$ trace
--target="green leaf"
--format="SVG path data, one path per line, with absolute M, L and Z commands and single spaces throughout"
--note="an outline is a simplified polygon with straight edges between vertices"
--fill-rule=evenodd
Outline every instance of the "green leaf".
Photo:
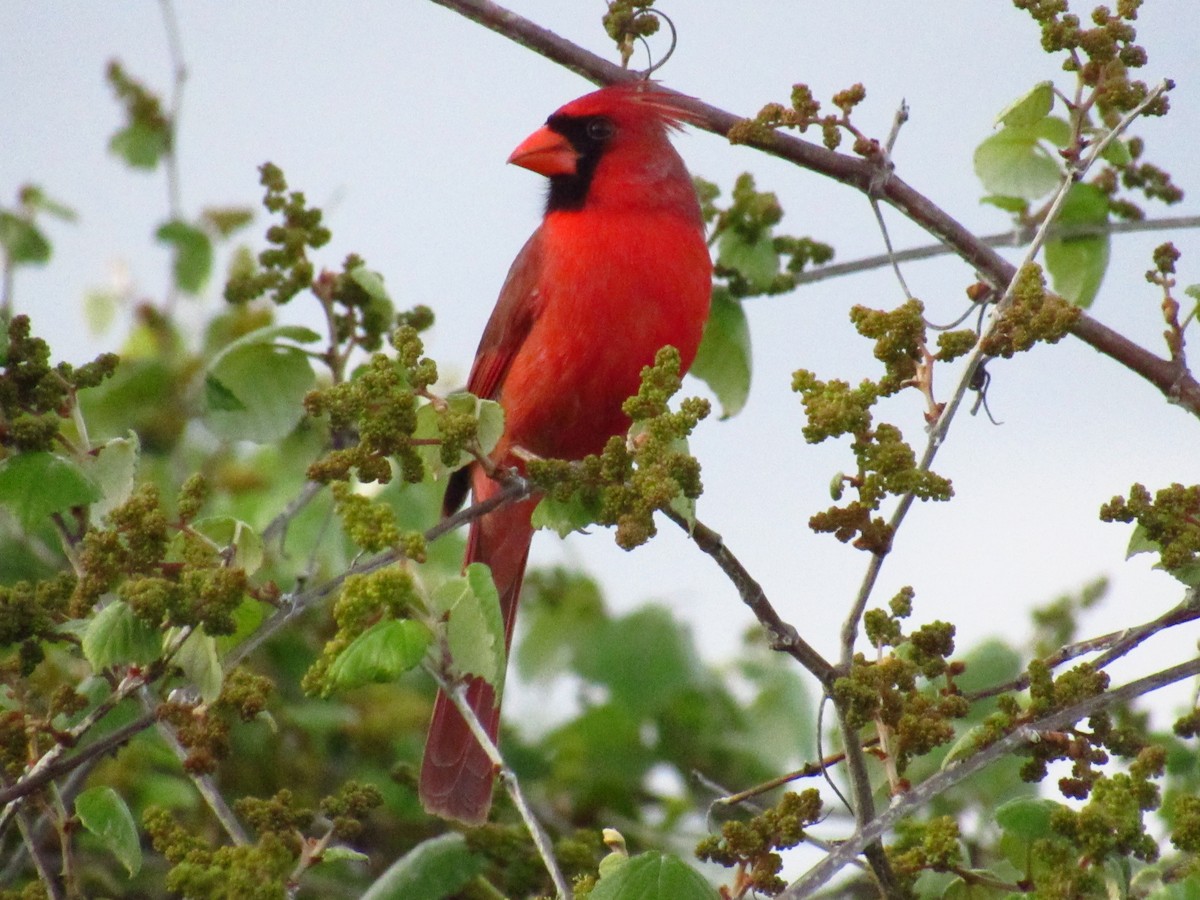
M 763 293 L 770 289 L 779 271 L 779 254 L 775 249 L 769 227 L 763 229 L 754 240 L 749 239 L 736 229 L 730 228 L 722 232 L 718 242 L 717 262 L 720 266 L 738 271 L 748 284 L 752 292 Z
M 372 683 L 391 682 L 420 663 L 433 639 L 428 629 L 421 623 L 411 620 L 391 620 L 378 623 L 360 635 L 336 657 L 329 670 L 330 683 L 339 689 L 349 689 Z
M 1052 108 L 1054 100 L 1053 83 L 1047 80 L 1038 83 L 1026 94 L 1014 101 L 997 116 L 996 123 L 1008 126 L 1027 126 L 1032 125 L 1049 114 Z
M 368 862 L 370 857 L 366 854 L 348 847 L 342 846 L 330 846 L 323 851 L 317 863 L 326 863 L 347 860 L 359 862 Z
M 1101 156 L 1105 161 L 1115 166 L 1121 167 L 1129 165 L 1133 160 L 1133 158 L 1127 143 L 1119 138 L 1115 138 L 1107 144 Z
M 590 636 L 607 618 L 599 588 L 595 580 L 583 574 L 557 568 L 532 575 L 527 579 L 522 600 L 522 637 L 514 654 L 517 667 L 523 678 L 530 680 L 554 677 L 564 672 L 578 646 L 590 640 Z
M 4 248 L 5 254 L 10 265 L 35 264 L 43 264 L 51 258 L 51 245 L 44 235 L 31 221 L 7 211 L 0 209 L 0 247 Z
M 304 416 L 303 399 L 316 379 L 306 354 L 294 347 L 254 342 L 228 348 L 211 364 L 207 377 L 206 399 L 210 402 L 206 423 L 217 436 L 229 441 L 246 440 L 262 443 L 270 443 L 287 436 Z
M 153 127 L 145 122 L 133 121 L 125 128 L 114 134 L 109 143 L 109 151 L 125 160 L 127 164 L 135 168 L 154 169 L 167 150 L 167 133 L 162 129 Z
M 213 266 L 213 248 L 211 239 L 204 231 L 180 220 L 174 220 L 161 226 L 156 235 L 159 240 L 172 246 L 175 252 L 173 266 L 173 272 L 176 285 L 186 293 L 197 294 L 202 290 L 211 274 Z
M 458 673 L 476 675 L 492 684 L 498 698 L 502 692 L 506 662 L 505 634 L 499 599 L 488 568 L 480 563 L 471 563 L 463 576 L 450 579 L 436 588 L 430 598 L 430 606 L 437 617 L 447 617 L 446 635 L 453 667 Z
M 690 373 L 705 382 L 717 397 L 721 405 L 721 418 L 726 419 L 736 415 L 744 406 L 749 393 L 751 378 L 751 348 L 748 322 L 741 302 L 732 298 L 726 290 L 718 289 L 713 292 L 712 304 L 699 349 Z
M 531 520 L 534 529 L 549 529 L 557 532 L 560 537 L 565 537 L 573 532 L 582 530 L 595 523 L 600 512 L 601 506 L 599 498 L 592 498 L 585 500 L 578 492 L 564 501 L 545 495 L 535 508 Z
M 449 833 L 424 841 L 395 862 L 362 894 L 360 900 L 439 900 L 457 893 L 484 868 L 484 862 L 470 851 L 462 833 Z
M 1063 177 L 1060 164 L 1040 142 L 1042 136 L 1036 127 L 1006 128 L 984 140 L 976 149 L 974 156 L 974 168 L 985 188 L 990 194 L 1033 201 L 1045 195 L 1058 185 Z
M 1085 308 L 1091 305 L 1101 284 L 1108 265 L 1110 249 L 1110 235 L 1106 234 L 1065 238 L 1052 238 L 1045 243 L 1045 260 L 1055 291 L 1075 304 Z M 1108 219 L 1108 199 L 1094 184 L 1076 183 L 1070 188 L 1056 221 L 1057 225 L 1064 227 L 1107 224 Z
M 142 860 L 141 847 L 134 818 L 124 800 L 111 787 L 99 786 L 84 791 L 75 799 L 75 814 L 85 828 L 99 839 L 106 849 L 112 853 L 132 877 L 140 871 Z
M 1054 116 L 1047 116 L 1036 123 L 1032 128 L 1032 132 L 1038 137 L 1046 141 L 1055 148 L 1064 148 L 1072 142 L 1074 134 L 1073 127 L 1065 118 Z
M 1023 214 L 1027 212 L 1029 207 L 1029 201 L 1021 198 L 998 195 L 989 195 L 981 198 L 981 203 L 995 206 L 1005 211 L 1018 214 Z
M 215 639 L 197 628 L 184 642 L 172 659 L 172 663 L 180 668 L 189 682 L 196 688 L 205 703 L 214 703 L 219 696 L 223 685 L 223 671 L 217 652 Z M 164 637 L 163 642 L 164 646 L 170 644 L 177 637 L 178 629 L 170 629 Z
M 651 851 L 633 857 L 597 883 L 589 896 L 593 900 L 718 900 L 718 894 L 699 873 L 678 858 Z
M 1051 815 L 1063 805 L 1050 800 L 1035 798 L 1019 798 L 1003 804 L 995 810 L 995 821 L 1005 831 L 1013 834 L 1028 843 L 1051 835 Z
M 7 505 L 27 529 L 40 524 L 50 514 L 89 504 L 101 499 L 102 491 L 95 481 L 75 462 L 48 452 L 21 453 L 0 462 L 0 504 Z
M 469 414 L 478 420 L 477 439 L 483 452 L 488 454 L 495 447 L 503 433 L 504 423 L 503 409 L 498 402 L 478 398 L 467 392 L 455 392 L 444 398 L 451 412 L 457 414 Z M 436 445 L 421 445 L 416 448 L 429 471 L 439 476 L 471 462 L 475 458 L 465 451 L 461 452 L 455 464 L 448 467 L 441 460 L 440 447 Z M 432 404 L 425 403 L 418 408 L 414 438 L 423 440 L 440 439 L 442 435 L 438 425 L 438 413 Z
M 92 512 L 95 517 L 102 517 L 127 500 L 132 492 L 140 454 L 140 444 L 136 432 L 130 431 L 127 438 L 115 438 L 107 442 L 88 458 L 88 473 L 99 488 L 102 496 L 93 504 Z
M 228 516 L 202 518 L 194 522 L 192 526 L 193 530 L 205 536 L 222 549 L 234 548 L 231 564 L 242 567 L 249 574 L 253 574 L 262 565 L 264 554 L 261 536 L 250 526 L 241 520 Z
M 378 273 L 368 269 L 360 264 L 349 271 L 349 277 L 373 299 L 377 300 L 392 301 L 386 289 L 382 276 Z
M 88 626 L 81 640 L 83 653 L 95 672 L 99 672 L 111 666 L 129 664 L 146 665 L 159 658 L 162 651 L 162 642 L 159 632 L 134 614 L 133 610 L 123 600 L 114 600 L 97 613 Z
M 576 660 L 576 669 L 581 676 L 595 683 L 607 685 L 611 691 L 613 699 L 640 713 L 653 714 L 664 708 L 678 692 L 693 682 L 695 651 L 688 629 L 673 618 L 670 611 L 660 606 L 647 606 L 618 619 L 611 620 L 596 630 L 580 648 Z
M 1158 553 L 1162 550 L 1161 545 L 1150 539 L 1144 526 L 1139 523 L 1134 527 L 1127 546 L 1126 559 L 1142 553 Z
M 321 335 L 315 331 L 304 326 L 290 325 L 270 325 L 247 333 L 224 346 L 210 364 L 210 368 L 218 363 L 223 356 L 248 346 L 264 344 L 277 344 L 281 341 L 288 341 L 298 344 L 309 344 L 321 340 Z

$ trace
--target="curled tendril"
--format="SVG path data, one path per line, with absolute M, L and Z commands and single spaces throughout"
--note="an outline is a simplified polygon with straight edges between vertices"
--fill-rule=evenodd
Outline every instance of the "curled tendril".
M 647 8 L 642 13 L 653 15 L 664 21 L 670 31 L 671 41 L 666 53 L 658 62 L 654 63 L 650 46 L 645 37 L 639 36 L 638 38 L 646 48 L 649 66 L 639 74 L 642 79 L 648 80 L 652 74 L 667 63 L 675 51 L 677 44 L 678 35 L 676 27 L 668 15 L 656 9 Z

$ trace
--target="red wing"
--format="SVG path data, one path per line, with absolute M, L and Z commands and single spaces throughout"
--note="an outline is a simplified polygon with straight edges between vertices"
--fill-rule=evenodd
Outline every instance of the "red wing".
M 469 391 L 482 398 L 496 399 L 514 358 L 524 343 L 545 299 L 539 295 L 538 282 L 541 271 L 541 231 L 539 227 L 526 243 L 512 264 L 481 340 L 467 385 Z

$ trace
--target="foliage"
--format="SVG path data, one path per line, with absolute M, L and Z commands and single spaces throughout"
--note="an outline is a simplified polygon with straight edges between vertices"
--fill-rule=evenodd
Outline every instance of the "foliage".
M 600 525 L 627 551 L 653 539 L 664 517 L 697 534 L 701 470 L 686 441 L 709 415 L 708 400 L 676 397 L 682 386 L 679 353 L 663 347 L 625 407 L 634 427 L 585 460 L 530 460 L 526 482 L 488 459 L 503 431 L 503 410 L 491 400 L 442 391 L 423 339 L 434 313 L 421 305 L 400 312 L 381 276 L 356 253 L 331 266 L 320 255 L 333 239 L 323 214 L 270 162 L 259 168 L 267 224 L 258 254 L 229 242 L 254 219 L 250 209 L 217 205 L 189 215 L 173 195 L 165 220 L 149 230 L 171 252 L 169 296 L 140 306 L 122 351 L 75 365 L 56 361 L 12 289 L 13 271 L 52 259 L 46 220 L 71 221 L 72 210 L 28 184 L 0 214 L 4 288 L 0 310 L 0 847 L 0 896 L 372 897 L 536 897 L 555 890 L 521 801 L 501 795 L 488 825 L 459 833 L 421 812 L 414 779 L 434 687 L 481 677 L 501 692 L 508 663 L 499 599 L 486 566 L 460 567 L 463 543 L 439 522 L 444 476 L 472 462 L 539 500 L 534 524 L 563 533 Z M 1149 553 L 1182 584 L 1184 602 L 1158 620 L 1090 641 L 1079 639 L 1081 614 L 1103 598 L 1103 581 L 1036 611 L 1028 647 L 993 641 L 962 650 L 954 623 L 920 620 L 913 586 L 878 604 L 873 583 L 913 500 L 952 501 L 953 484 L 930 465 L 964 391 L 981 386 L 986 361 L 1044 349 L 1078 332 L 1105 279 L 1112 221 L 1142 218 L 1141 201 L 1179 201 L 1171 176 L 1147 161 L 1131 115 L 1166 115 L 1167 99 L 1130 75 L 1149 59 L 1136 39 L 1137 0 L 1094 9 L 1087 26 L 1064 0 L 1018 0 L 1072 85 L 1041 80 L 1003 111 L 973 157 L 986 198 L 1043 245 L 1002 284 L 982 275 L 967 290 L 981 325 L 931 334 L 923 302 L 910 296 L 889 310 L 854 304 L 847 317 L 878 365 L 855 384 L 799 367 L 792 377 L 809 445 L 848 438 L 850 461 L 830 478 L 833 506 L 807 514 L 809 528 L 866 552 L 870 567 L 835 664 L 810 651 L 716 534 L 706 547 L 762 622 L 731 664 L 702 660 L 687 628 L 659 604 L 613 613 L 591 577 L 558 567 L 528 573 L 514 667 L 537 691 L 574 693 L 540 737 L 505 731 L 503 760 L 551 831 L 552 853 L 577 894 L 601 900 L 714 898 L 742 897 L 788 891 L 784 861 L 806 841 L 830 855 L 890 813 L 890 826 L 861 847 L 870 874 L 850 874 L 839 889 L 921 897 L 1186 897 L 1200 892 L 1200 769 L 1194 760 L 1200 710 L 1184 710 L 1170 735 L 1153 731 L 1139 696 L 1196 670 L 1185 665 L 1116 689 L 1108 666 L 1156 631 L 1200 617 L 1200 486 L 1132 487 L 1099 510 L 1102 520 L 1134 524 L 1129 553 Z M 787 295 L 834 256 L 821 240 L 779 233 L 784 205 L 745 172 L 722 207 L 718 186 L 696 179 L 715 262 L 713 309 L 694 368 L 730 418 L 749 397 L 753 353 L 745 302 Z M 860 83 L 833 95 L 826 112 L 808 85 L 794 84 L 788 103 L 772 103 L 728 131 L 730 143 L 777 149 L 779 131 L 819 132 L 825 152 L 850 139 L 853 162 L 890 172 L 889 146 L 853 121 L 868 94 Z M 175 179 L 177 110 L 115 60 L 105 74 L 125 117 L 108 148 L 126 166 Z M 1159 294 L 1173 391 L 1193 381 L 1184 350 L 1200 290 L 1176 284 L 1181 252 L 1164 242 L 1146 278 Z M 627 65 L 635 43 L 661 27 L 653 2 L 610 2 L 602 24 Z M 174 306 L 175 295 L 204 297 L 223 254 L 230 262 L 223 298 L 194 333 Z M 923 453 L 884 415 L 917 408 L 932 432 Z M 281 306 L 311 303 L 326 324 L 324 333 L 280 321 Z M 806 674 L 815 675 L 839 725 L 821 731 Z M 791 781 L 823 781 L 760 806 L 754 798 Z M 934 371 L 960 379 L 957 397 L 938 399 Z M 982 771 L 929 789 L 975 763 Z

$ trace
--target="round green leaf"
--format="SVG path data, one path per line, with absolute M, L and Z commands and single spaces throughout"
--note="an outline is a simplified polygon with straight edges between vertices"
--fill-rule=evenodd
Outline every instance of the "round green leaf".
M 75 803 L 75 813 L 83 826 L 98 838 L 126 869 L 131 878 L 140 871 L 142 861 L 141 848 L 136 826 L 132 815 L 124 800 L 111 787 L 101 786 L 86 790 L 77 796 Z
M 712 303 L 700 346 L 690 371 L 692 375 L 704 381 L 716 395 L 721 405 L 721 419 L 727 419 L 741 411 L 748 396 L 751 380 L 751 349 L 748 322 L 741 302 L 730 297 L 728 291 L 718 290 L 713 293 Z
M 1060 163 L 1039 143 L 1040 135 L 1033 127 L 1018 128 L 1006 128 L 988 138 L 977 147 L 974 156 L 974 168 L 985 188 L 991 194 L 1034 201 L 1052 191 L 1063 179 Z
M 51 245 L 44 235 L 31 221 L 7 211 L 0 211 L 0 247 L 3 247 L 10 265 L 33 264 L 42 264 L 48 261 L 51 255 Z
M 1050 836 L 1052 832 L 1050 824 L 1053 812 L 1063 805 L 1050 800 L 1034 798 L 1021 798 L 1005 803 L 996 809 L 995 820 L 1002 829 L 1028 842 Z
M 1052 108 L 1054 98 L 1053 83 L 1047 80 L 1038 83 L 1027 93 L 1013 102 L 998 115 L 997 123 L 1007 126 L 1025 126 L 1032 125 L 1049 114 Z
M 774 246 L 770 229 L 764 228 L 754 240 L 748 239 L 736 229 L 731 228 L 722 232 L 718 242 L 718 252 L 717 261 L 720 266 L 738 271 L 748 284 L 753 292 L 765 292 L 771 287 L 779 271 L 779 255 Z
M 648 851 L 630 859 L 608 876 L 600 880 L 589 896 L 594 900 L 717 900 L 718 894 L 698 872 L 676 857 Z
M 463 576 L 449 579 L 437 587 L 430 596 L 431 610 L 437 618 L 446 618 L 446 637 L 454 670 L 460 674 L 472 674 L 492 683 L 498 697 L 502 691 L 506 664 L 506 652 L 503 620 L 498 595 L 487 566 L 472 562 Z
M 566 500 L 559 500 L 549 496 L 543 496 L 534 510 L 531 520 L 534 529 L 549 529 L 557 532 L 560 537 L 565 537 L 573 532 L 581 530 L 595 523 L 600 511 L 600 504 L 597 497 L 590 502 L 586 501 L 577 493 Z
M 470 851 L 462 834 L 449 833 L 424 841 L 394 863 L 369 887 L 359 900 L 438 900 L 455 894 L 484 869 L 484 862 Z
M 153 169 L 167 149 L 167 134 L 165 130 L 157 128 L 140 121 L 133 121 L 130 125 L 113 135 L 109 144 L 109 151 L 123 159 L 133 168 Z
M 134 614 L 132 609 L 122 600 L 115 600 L 98 612 L 88 625 L 81 642 L 84 655 L 94 670 L 98 672 L 112 665 L 134 664 L 146 665 L 160 657 L 162 644 L 159 632 Z
M 208 402 L 207 425 L 218 436 L 229 441 L 246 440 L 268 444 L 287 436 L 303 417 L 303 398 L 314 383 L 314 374 L 306 354 L 297 348 L 263 343 L 250 343 L 227 350 L 210 367 L 206 380 L 206 398 Z
M 174 250 L 173 272 L 176 285 L 185 292 L 191 294 L 198 294 L 207 282 L 213 267 L 213 248 L 211 240 L 204 231 L 181 220 L 172 220 L 159 228 L 156 235 L 159 240 L 172 246 Z
M 233 548 L 234 554 L 231 563 L 245 570 L 247 574 L 252 574 L 261 566 L 264 556 L 262 541 L 258 533 L 245 522 L 229 516 L 202 518 L 193 523 L 192 528 L 212 541 L 220 548 Z
M 51 514 L 100 500 L 102 495 L 100 487 L 75 462 L 48 452 L 35 452 L 15 455 L 0 462 L 0 504 L 8 506 L 27 529 L 34 527 Z
M 223 685 L 223 672 L 217 652 L 215 639 L 204 633 L 202 629 L 197 629 L 185 641 L 172 658 L 172 663 L 182 670 L 186 679 L 193 685 L 206 703 L 214 703 L 219 696 Z M 170 629 L 164 643 L 169 643 L 174 639 L 177 629 Z
M 128 437 L 111 439 L 89 458 L 89 473 L 103 495 L 94 503 L 92 511 L 95 516 L 102 517 L 127 500 L 131 495 L 140 454 L 140 442 L 135 432 L 130 431 Z
M 1055 291 L 1075 304 L 1086 308 L 1091 305 L 1099 289 L 1108 265 L 1110 249 L 1110 237 L 1107 233 L 1094 235 L 1065 238 L 1052 238 L 1045 243 L 1045 260 Z M 1059 226 L 1103 225 L 1108 222 L 1108 198 L 1096 186 L 1086 183 L 1076 183 L 1070 188 L 1056 221 Z
M 371 683 L 391 682 L 419 664 L 432 640 L 432 636 L 424 625 L 412 620 L 390 620 L 376 624 L 360 635 L 336 657 L 329 670 L 330 681 L 337 689 L 348 689 Z

